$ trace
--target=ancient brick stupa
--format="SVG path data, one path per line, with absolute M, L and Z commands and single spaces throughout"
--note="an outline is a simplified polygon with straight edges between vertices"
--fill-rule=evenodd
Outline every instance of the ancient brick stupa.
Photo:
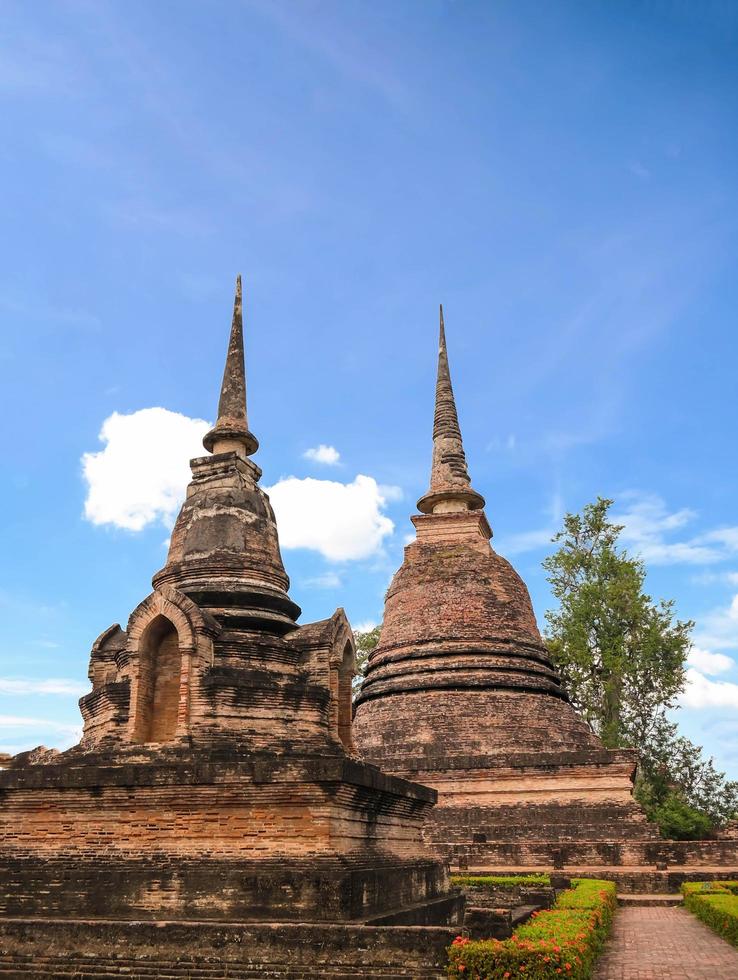
M 154 591 L 132 612 L 125 629 L 112 625 L 93 644 L 90 666 L 91 692 L 80 700 L 85 732 L 79 745 L 63 753 L 39 750 L 12 758 L 0 773 L 0 949 L 23 949 L 32 941 L 69 955 L 81 945 L 100 964 L 114 947 L 154 946 L 153 960 L 174 959 L 179 947 L 213 942 L 212 935 L 193 940 L 192 923 L 322 923 L 319 938 L 293 933 L 279 940 L 238 933 L 236 953 L 270 965 L 294 955 L 309 965 L 322 948 L 350 958 L 373 942 L 325 932 L 330 923 L 446 923 L 457 913 L 458 901 L 449 889 L 446 866 L 421 844 L 421 825 L 436 796 L 432 790 L 382 773 L 357 759 L 351 738 L 351 683 L 354 670 L 354 638 L 341 608 L 326 620 L 298 628 L 299 607 L 290 599 L 273 510 L 258 482 L 262 472 L 251 458 L 259 445 L 247 424 L 241 300 L 239 279 L 217 422 L 203 440 L 209 455 L 191 461 L 193 478 L 174 528 L 166 564 L 153 578 Z M 165 952 L 165 932 L 144 932 L 143 919 L 179 924 Z M 358 975 L 371 975 L 371 951 Z
M 525 584 L 509 562 L 492 550 L 484 498 L 471 486 L 452 387 L 441 311 L 440 333 L 430 488 L 418 502 L 420 514 L 411 518 L 417 532 L 388 590 L 379 644 L 372 654 L 356 705 L 354 735 L 362 756 L 391 772 L 423 782 L 439 790 L 439 803 L 429 818 L 428 833 L 435 846 L 457 863 L 473 866 L 549 866 L 561 859 L 579 864 L 611 864 L 627 859 L 628 847 L 658 841 L 658 835 L 632 797 L 635 752 L 607 750 L 571 706 L 542 641 Z

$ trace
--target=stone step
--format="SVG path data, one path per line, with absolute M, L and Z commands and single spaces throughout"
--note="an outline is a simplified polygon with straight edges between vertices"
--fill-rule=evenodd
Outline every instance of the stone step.
M 523 905 L 513 908 L 511 915 L 511 924 L 513 930 L 528 921 L 535 912 L 540 910 L 540 905 Z
M 679 906 L 683 904 L 683 896 L 679 893 L 672 894 L 666 893 L 620 893 L 617 897 L 618 905 L 625 907 L 638 907 L 659 908 Z

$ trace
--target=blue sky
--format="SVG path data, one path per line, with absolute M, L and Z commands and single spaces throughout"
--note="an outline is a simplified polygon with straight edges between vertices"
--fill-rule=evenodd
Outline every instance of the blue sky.
M 309 622 L 344 604 L 353 623 L 376 622 L 429 469 L 438 303 L 444 302 L 452 371 L 473 483 L 486 497 L 496 545 L 526 577 L 540 622 L 550 599 L 540 564 L 563 514 L 603 494 L 616 498 L 630 548 L 645 555 L 653 595 L 676 598 L 679 615 L 697 622 L 688 704 L 679 713 L 685 731 L 738 778 L 738 414 L 735 409 L 738 212 L 738 7 L 728 2 L 316 2 L 3 0 L 0 33 L 0 352 L 2 413 L 8 427 L 0 487 L 0 751 L 73 742 L 91 641 L 112 622 L 124 622 L 163 563 L 172 515 L 204 422 L 213 421 L 237 271 L 244 275 L 250 422 L 262 445 L 257 458 L 277 505 L 292 593 Z M 336 450 L 337 461 L 305 458 L 322 445 Z

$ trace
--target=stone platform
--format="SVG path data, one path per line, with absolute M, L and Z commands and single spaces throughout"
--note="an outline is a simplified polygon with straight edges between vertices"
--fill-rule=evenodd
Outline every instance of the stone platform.
M 290 756 L 251 752 L 222 737 L 216 747 L 118 747 L 113 754 L 69 751 L 46 765 L 22 765 L 0 771 L 2 802 L 0 810 L 0 914 L 22 916 L 26 914 L 137 918 L 361 920 L 448 895 L 448 878 L 443 864 L 419 846 L 421 814 L 433 804 L 434 792 L 380 772 L 346 755 Z

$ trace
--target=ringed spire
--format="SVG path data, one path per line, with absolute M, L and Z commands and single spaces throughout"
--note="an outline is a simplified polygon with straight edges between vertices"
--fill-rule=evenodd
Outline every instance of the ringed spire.
M 486 501 L 471 485 L 451 380 L 446 342 L 443 309 L 441 304 L 439 323 L 439 345 L 433 433 L 433 451 L 430 484 L 428 491 L 418 500 L 417 507 L 423 514 L 483 509 Z
M 245 457 L 252 455 L 258 448 L 258 441 L 248 428 L 246 398 L 246 382 L 243 329 L 242 281 L 240 273 L 237 277 L 231 330 L 218 407 L 218 416 L 215 426 L 203 437 L 203 446 L 211 453 L 234 451 Z

